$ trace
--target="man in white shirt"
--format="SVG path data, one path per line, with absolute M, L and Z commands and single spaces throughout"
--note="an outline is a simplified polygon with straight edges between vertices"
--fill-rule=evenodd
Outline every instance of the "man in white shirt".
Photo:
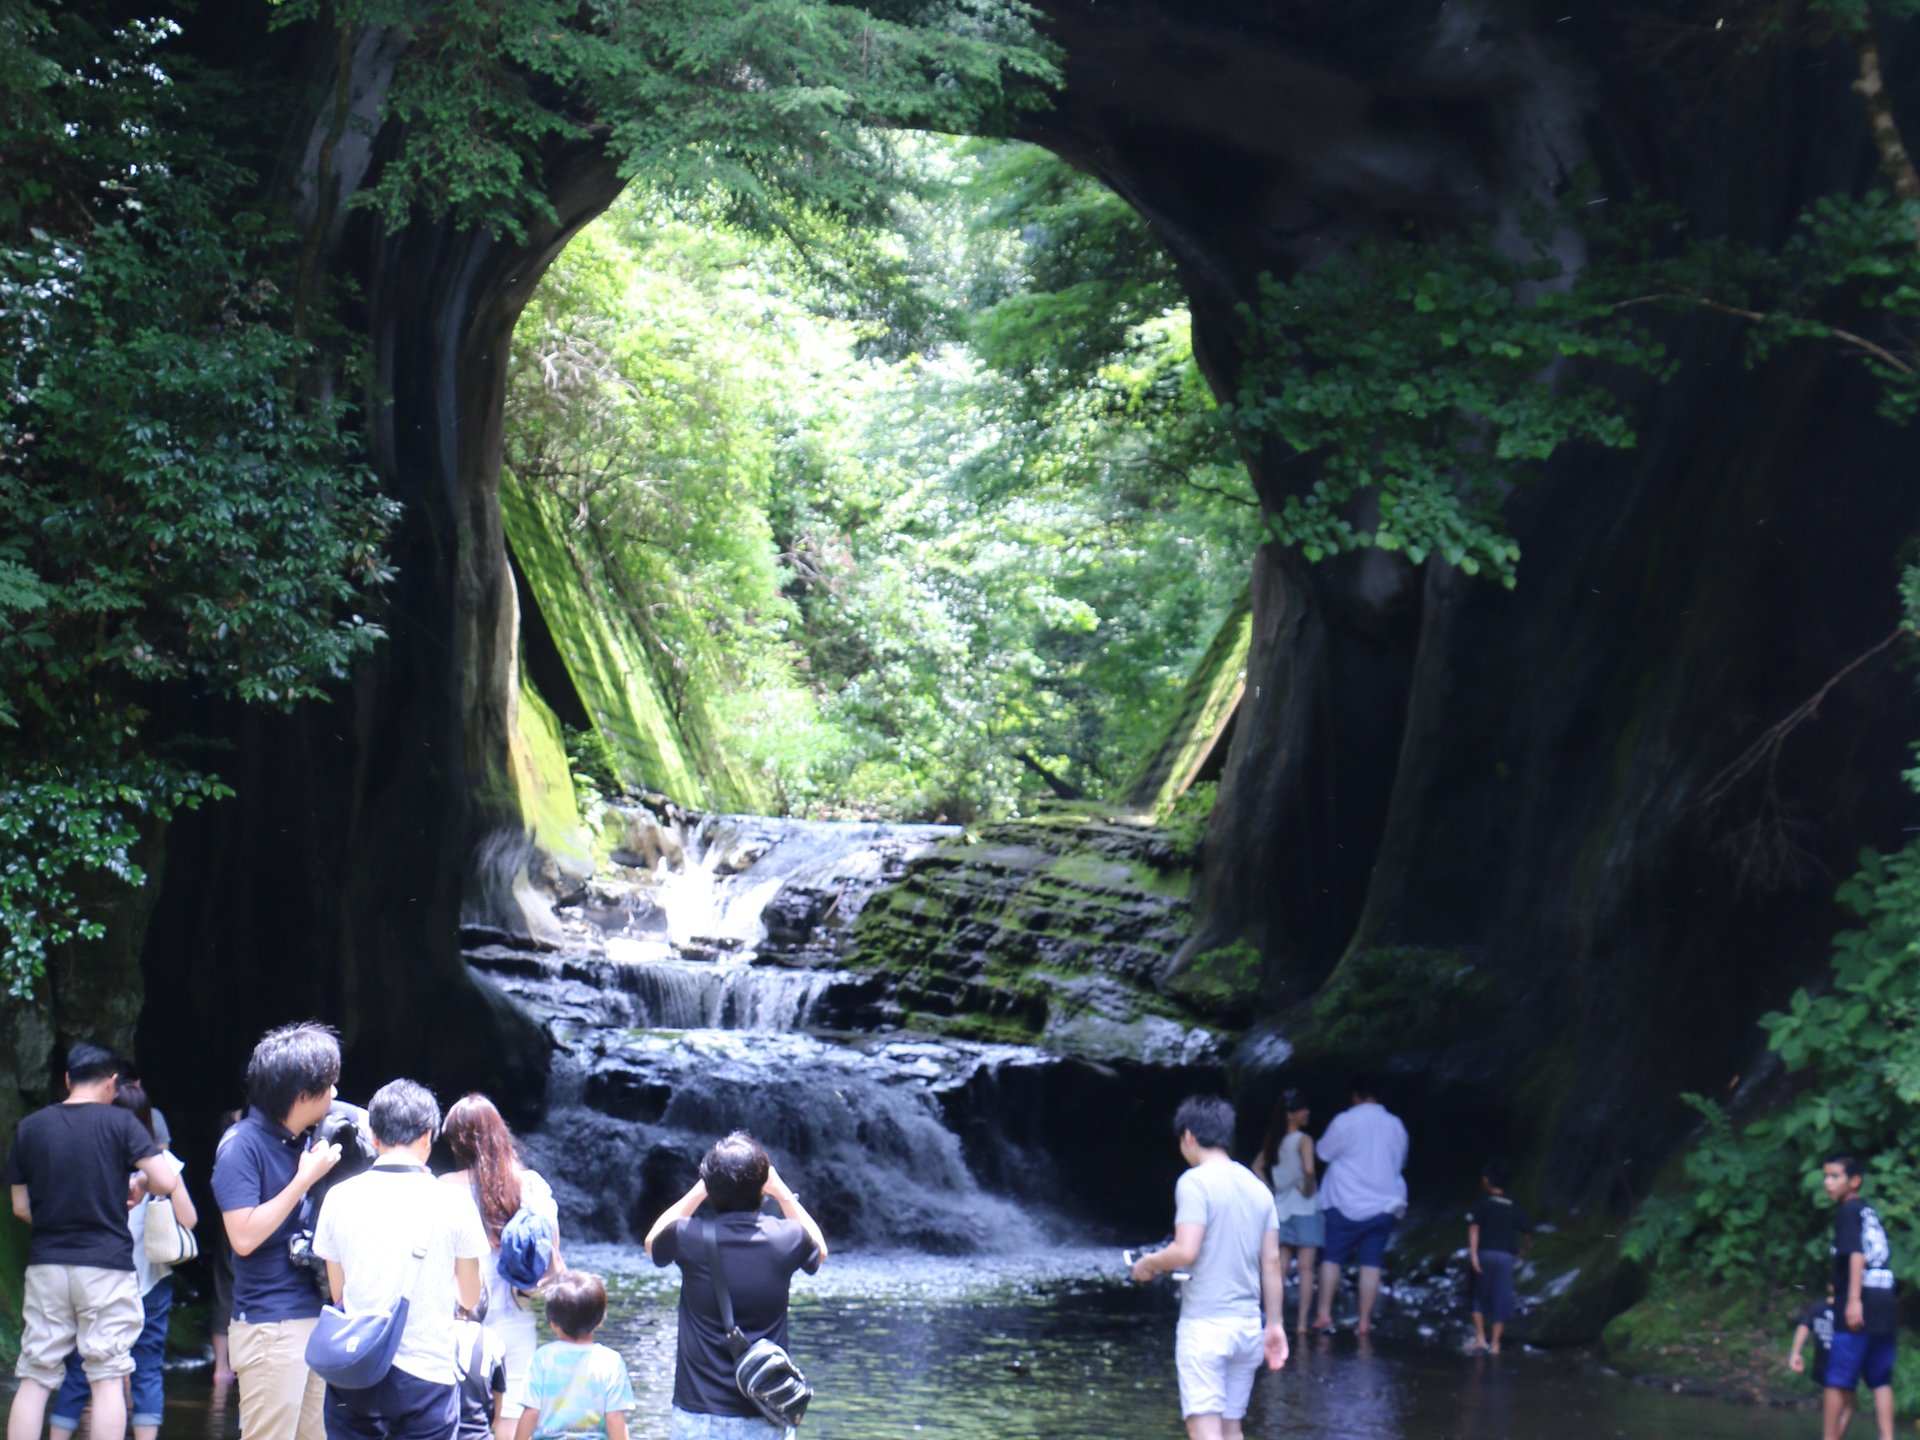
M 1351 1257 L 1360 1265 L 1360 1305 L 1358 1334 L 1368 1335 L 1380 1285 L 1381 1267 L 1390 1236 L 1408 1201 L 1403 1173 L 1410 1138 L 1404 1124 L 1375 1100 L 1376 1086 L 1370 1077 L 1358 1076 L 1351 1083 L 1353 1105 L 1335 1118 L 1316 1147 L 1321 1162 L 1329 1167 L 1320 1187 L 1319 1203 L 1326 1216 L 1326 1243 L 1321 1271 L 1316 1329 L 1331 1329 L 1331 1305 L 1345 1265 Z
M 482 1290 L 480 1259 L 490 1252 L 485 1229 L 468 1189 L 440 1184 L 425 1167 L 442 1116 L 433 1094 L 413 1081 L 394 1080 L 374 1094 L 368 1110 L 377 1158 L 369 1171 L 334 1187 L 322 1203 L 312 1250 L 326 1262 L 331 1295 L 349 1314 L 391 1307 L 404 1292 L 410 1300 L 405 1326 L 391 1370 L 379 1383 L 362 1391 L 327 1387 L 324 1414 L 328 1440 L 441 1440 L 453 1435 L 458 1419 L 455 1304 L 477 1307 Z
M 1188 1440 L 1241 1440 L 1250 1394 L 1261 1362 L 1278 1371 L 1289 1352 L 1281 1310 L 1284 1275 L 1278 1254 L 1276 1213 L 1271 1192 L 1251 1171 L 1230 1158 L 1235 1112 L 1225 1099 L 1195 1095 L 1182 1102 L 1173 1118 L 1180 1152 L 1189 1167 L 1177 1182 L 1174 1243 L 1141 1257 L 1132 1270 L 1132 1279 L 1143 1283 L 1160 1274 L 1186 1270 L 1174 1356 Z

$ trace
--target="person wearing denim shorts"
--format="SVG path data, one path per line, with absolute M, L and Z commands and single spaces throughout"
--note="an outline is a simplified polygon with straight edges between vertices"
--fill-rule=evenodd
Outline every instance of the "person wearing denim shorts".
M 117 1088 L 115 1057 L 105 1048 L 82 1041 L 69 1051 L 66 1074 L 68 1099 L 34 1112 L 19 1123 L 5 1169 L 14 1214 L 33 1228 L 23 1286 L 23 1332 L 16 1372 L 19 1382 L 9 1410 L 9 1434 L 39 1436 L 50 1397 L 63 1381 L 68 1355 L 77 1349 L 92 1394 L 92 1440 L 122 1440 L 127 1419 L 121 1381 L 135 1369 L 132 1353 L 143 1319 L 127 1216 L 130 1174 L 138 1169 L 153 1196 L 171 1196 L 178 1182 L 151 1135 L 130 1112 L 112 1105 Z
M 1890 1248 L 1883 1223 L 1874 1208 L 1861 1198 L 1863 1170 L 1858 1156 L 1844 1153 L 1830 1157 L 1822 1167 L 1822 1186 L 1836 1206 L 1831 1250 L 1836 1324 L 1826 1368 L 1823 1411 L 1823 1440 L 1838 1440 L 1852 1419 L 1856 1389 L 1864 1381 L 1872 1394 L 1880 1440 L 1893 1440 L 1895 1420 L 1892 1381 L 1896 1354 L 1897 1306 Z
M 1316 1329 L 1331 1329 L 1331 1306 L 1345 1265 L 1352 1259 L 1360 1266 L 1359 1334 L 1369 1334 L 1386 1247 L 1399 1217 L 1406 1211 L 1407 1193 L 1403 1173 L 1409 1142 L 1404 1124 L 1378 1103 L 1372 1078 L 1360 1075 L 1351 1082 L 1353 1105 L 1336 1117 L 1318 1144 L 1319 1159 L 1330 1168 L 1319 1190 L 1319 1204 L 1326 1217 L 1326 1245 L 1322 1259 Z

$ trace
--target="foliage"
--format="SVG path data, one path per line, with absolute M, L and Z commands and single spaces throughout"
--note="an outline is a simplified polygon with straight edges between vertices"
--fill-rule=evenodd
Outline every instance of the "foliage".
M 1175 800 L 1158 822 L 1158 826 L 1178 851 L 1185 855 L 1196 856 L 1204 839 L 1207 827 L 1218 797 L 1218 783 L 1210 781 L 1192 785 Z
M 1585 360 L 1664 376 L 1669 368 L 1663 347 L 1614 309 L 1602 283 L 1586 271 L 1570 278 L 1539 238 L 1534 255 L 1514 259 L 1490 237 L 1409 238 L 1366 246 L 1285 281 L 1262 277 L 1260 304 L 1242 308 L 1247 356 L 1232 417 L 1249 446 L 1271 441 L 1308 463 L 1311 481 L 1292 488 L 1275 517 L 1276 532 L 1312 560 L 1365 545 L 1404 551 L 1416 564 L 1435 553 L 1471 575 L 1486 571 L 1512 588 L 1519 551 L 1499 520 L 1500 499 L 1511 480 L 1576 439 L 1618 448 L 1634 442 L 1619 398 L 1588 369 L 1574 371 L 1567 362 Z M 1363 519 L 1352 507 L 1364 493 L 1373 503 Z
M 987 133 L 1004 130 L 1019 107 L 1040 103 L 1056 75 L 1050 49 L 1032 31 L 1032 9 L 1020 0 L 888 0 L 863 6 L 818 0 L 696 0 L 582 7 L 564 0 L 455 0 L 423 10 L 396 0 L 281 0 L 281 23 L 322 18 L 352 35 L 364 28 L 399 28 L 409 41 L 386 105 L 407 138 L 370 190 L 355 198 L 395 228 L 417 213 L 451 216 L 460 225 L 522 234 L 528 221 L 547 212 L 542 159 L 555 143 L 593 139 L 653 193 L 716 202 L 727 218 L 751 228 L 777 231 L 819 212 L 870 217 L 883 213 L 893 186 L 889 147 L 878 139 L 878 125 Z
M 984 364 L 974 328 L 1055 273 L 1043 230 L 1016 231 L 997 187 L 1007 173 L 1034 182 L 1032 151 L 897 144 L 918 183 L 901 196 L 891 231 L 858 237 L 815 227 L 834 263 L 760 240 L 702 214 L 683 220 L 659 197 L 638 191 L 563 253 L 520 324 L 509 388 L 508 465 L 555 498 L 583 585 L 631 618 L 686 729 L 724 735 L 727 752 L 753 766 L 785 809 L 970 818 L 1014 809 L 1055 786 L 1094 791 L 1121 778 L 1157 726 L 1238 585 L 1254 524 L 1252 507 L 1191 489 L 1153 467 L 1173 431 L 1140 375 L 1174 374 L 1178 404 L 1207 410 L 1178 310 L 1108 336 L 1103 360 L 1082 345 L 1079 365 L 1005 376 Z M 847 293 L 839 256 L 890 255 L 898 283 L 869 307 Z M 1054 190 L 1089 185 L 1049 159 Z M 1152 249 L 1123 207 L 1106 223 L 1130 222 L 1133 250 Z M 896 353 L 914 333 L 934 348 Z
M 196 809 L 203 800 L 233 793 L 217 781 L 142 757 L 109 769 L 64 772 L 40 765 L 0 783 L 0 918 L 5 924 L 5 946 L 0 952 L 0 976 L 10 1000 L 29 1000 L 53 948 L 76 939 L 98 940 L 106 933 L 103 923 L 87 914 L 74 889 L 78 871 L 104 872 L 135 888 L 145 883 L 145 872 L 131 857 L 141 837 L 142 816 L 165 822 L 177 809 Z
M 357 459 L 352 417 L 340 402 L 302 394 L 297 380 L 318 352 L 294 332 L 280 283 L 286 238 L 246 197 L 254 181 L 193 112 L 203 97 L 191 66 L 165 57 L 170 28 L 156 23 L 105 30 L 80 6 L 49 16 L 15 6 L 34 42 L 40 102 L 8 108 L 0 148 L 24 182 L 0 199 L 0 650 L 0 767 L 11 779 L 0 888 L 1 978 L 12 995 L 27 996 L 52 944 L 99 935 L 100 920 L 76 908 L 75 870 L 100 870 L 137 886 L 143 877 L 127 856 L 140 822 L 227 792 L 212 778 L 147 753 L 151 715 L 177 693 L 283 707 L 321 695 L 382 633 L 365 612 L 368 594 L 387 577 L 380 541 L 394 514 Z

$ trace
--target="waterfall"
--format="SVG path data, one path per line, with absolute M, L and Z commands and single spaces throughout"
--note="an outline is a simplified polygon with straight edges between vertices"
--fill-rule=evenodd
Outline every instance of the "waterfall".
M 846 936 L 868 897 L 954 828 L 691 816 L 623 806 L 611 866 L 553 901 L 566 943 L 542 952 L 495 940 L 466 951 L 470 966 L 545 1021 L 556 1042 L 549 1115 L 526 1139 L 529 1156 L 559 1190 L 570 1225 L 587 1238 L 631 1240 L 691 1182 L 698 1156 L 720 1135 L 743 1127 L 760 1139 L 835 1241 L 953 1253 L 1032 1247 L 1042 1238 L 1027 1208 L 983 1190 L 947 1114 L 955 1097 L 982 1092 L 980 1076 L 1014 1057 L 1031 1066 L 1046 1059 L 1012 1047 L 904 1042 L 870 1034 L 878 1022 L 876 981 L 839 965 Z

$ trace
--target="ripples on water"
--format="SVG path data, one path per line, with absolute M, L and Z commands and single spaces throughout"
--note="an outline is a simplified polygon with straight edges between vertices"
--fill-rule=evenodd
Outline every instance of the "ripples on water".
M 1132 1287 L 1120 1279 L 1117 1253 L 1077 1249 L 1036 1257 L 835 1256 L 817 1277 L 795 1281 L 794 1352 L 819 1389 L 800 1440 L 1169 1440 L 1182 1434 L 1172 1363 L 1175 1300 L 1167 1286 Z M 1349 1335 L 1303 1343 L 1283 1373 L 1261 1377 L 1247 1430 L 1264 1440 L 1610 1440 L 1670 1437 L 1703 1440 L 1803 1440 L 1819 1423 L 1809 1415 L 1767 1411 L 1647 1390 L 1557 1357 L 1511 1353 L 1494 1361 L 1401 1344 L 1361 1345 Z M 571 1263 L 606 1274 L 613 1297 L 611 1320 L 599 1338 L 625 1354 L 639 1405 L 629 1424 L 635 1438 L 664 1435 L 671 1395 L 678 1271 L 656 1269 L 633 1248 L 582 1246 L 570 1250 Z M 231 1399 L 213 1406 L 205 1372 L 170 1376 L 167 1436 L 228 1440 L 237 1434 Z

